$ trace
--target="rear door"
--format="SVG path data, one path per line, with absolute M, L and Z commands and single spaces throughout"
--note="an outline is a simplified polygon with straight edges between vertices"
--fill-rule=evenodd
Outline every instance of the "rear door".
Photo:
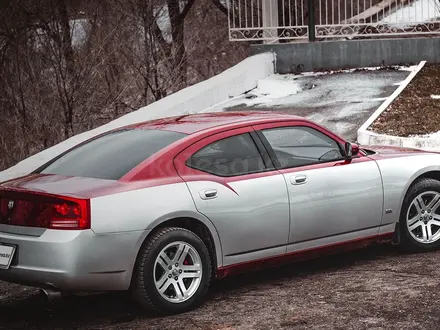
M 273 158 L 276 166 L 284 176 L 289 191 L 291 223 L 288 252 L 303 249 L 342 242 L 348 240 L 377 235 L 381 224 L 383 205 L 383 196 L 381 176 L 376 163 L 367 157 L 360 156 L 348 161 L 344 159 L 341 143 L 336 137 L 318 127 L 306 122 L 289 124 L 283 123 L 272 125 L 262 125 L 254 127 Z
M 175 165 L 179 174 L 186 182 L 198 210 L 212 221 L 219 234 L 223 252 L 223 266 L 227 265 L 284 254 L 289 234 L 289 207 L 287 189 L 283 176 L 273 166 L 267 153 L 261 152 L 264 148 L 252 128 L 241 128 L 214 135 L 199 141 L 178 155 L 175 159 Z

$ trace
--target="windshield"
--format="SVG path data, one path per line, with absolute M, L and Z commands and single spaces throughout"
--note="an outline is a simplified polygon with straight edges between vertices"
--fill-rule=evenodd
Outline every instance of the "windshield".
M 186 136 L 186 134 L 168 131 L 144 129 L 127 129 L 112 132 L 99 137 L 84 144 L 80 145 L 56 158 L 36 171 L 36 173 L 47 174 L 53 174 L 65 176 L 87 177 L 112 180 L 118 180 L 143 161 L 174 142 Z

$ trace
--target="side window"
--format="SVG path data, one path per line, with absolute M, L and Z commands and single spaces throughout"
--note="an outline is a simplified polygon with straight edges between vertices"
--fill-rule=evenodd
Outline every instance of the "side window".
M 188 166 L 193 168 L 219 176 L 229 177 L 259 172 L 266 170 L 262 157 L 251 136 L 247 133 L 238 135 L 219 140 L 208 145 L 193 154 L 187 162 Z
M 274 151 L 279 162 L 280 168 L 288 168 L 308 165 L 342 159 L 343 155 L 339 145 L 336 141 L 322 133 L 312 128 L 303 126 L 298 126 L 294 127 L 287 127 L 263 130 L 262 133 Z

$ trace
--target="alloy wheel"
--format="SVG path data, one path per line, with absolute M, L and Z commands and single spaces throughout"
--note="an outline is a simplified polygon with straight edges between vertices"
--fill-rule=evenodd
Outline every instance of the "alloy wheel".
M 169 244 L 161 250 L 156 259 L 154 264 L 153 275 L 156 288 L 161 296 L 166 300 L 173 303 L 181 303 L 191 298 L 196 292 L 201 283 L 202 275 L 202 270 L 201 259 L 198 253 L 194 247 L 187 243 L 182 241 L 178 241 Z
M 428 191 L 420 194 L 412 201 L 407 211 L 406 222 L 409 233 L 417 242 L 424 244 L 430 244 L 440 240 L 440 214 L 438 214 L 440 203 L 440 193 L 433 191 Z

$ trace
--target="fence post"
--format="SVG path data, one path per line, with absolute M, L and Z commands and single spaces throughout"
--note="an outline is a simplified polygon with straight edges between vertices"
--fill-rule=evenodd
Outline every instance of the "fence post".
M 264 43 L 270 43 L 277 42 L 278 28 L 279 24 L 278 17 L 278 0 L 262 0 L 262 13 L 263 33 Z
M 315 0 L 308 0 L 308 30 L 309 42 L 314 42 L 316 38 L 315 37 Z

